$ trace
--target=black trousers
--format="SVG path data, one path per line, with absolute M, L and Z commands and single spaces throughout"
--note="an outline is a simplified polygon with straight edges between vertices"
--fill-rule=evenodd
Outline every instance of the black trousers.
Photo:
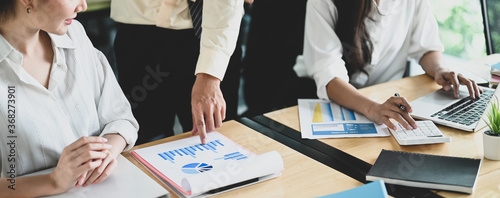
M 299 78 L 296 74 L 293 69 L 297 55 L 302 54 L 303 46 L 306 4 L 306 0 L 266 0 L 262 1 L 255 1 L 252 6 L 251 13 L 251 20 L 248 35 L 245 58 L 243 62 L 244 66 L 243 72 L 244 84 L 244 95 L 248 110 L 243 116 L 253 116 L 290 106 L 297 104 L 297 98 L 316 98 L 316 87 L 314 81 L 309 78 Z
M 184 30 L 173 30 L 146 25 L 139 25 L 119 24 L 114 46 L 118 72 L 118 80 L 122 89 L 131 104 L 133 113 L 140 126 L 138 144 L 144 143 L 159 135 L 172 136 L 176 114 L 184 131 L 192 130 L 191 97 L 191 91 L 196 77 L 194 73 L 200 49 L 200 41 L 194 34 L 192 29 Z M 238 92 L 241 64 L 241 48 L 237 47 L 231 59 L 223 81 L 221 87 L 227 105 L 226 120 L 236 118 L 237 114 Z

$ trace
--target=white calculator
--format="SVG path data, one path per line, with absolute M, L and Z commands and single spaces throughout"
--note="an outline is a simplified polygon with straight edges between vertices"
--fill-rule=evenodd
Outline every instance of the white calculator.
M 432 121 L 416 121 L 418 128 L 414 129 L 408 130 L 399 123 L 394 123 L 398 126 L 396 131 L 389 129 L 393 136 L 397 141 L 401 145 L 409 145 L 430 144 L 451 142 L 451 137 L 445 137 L 442 133 Z

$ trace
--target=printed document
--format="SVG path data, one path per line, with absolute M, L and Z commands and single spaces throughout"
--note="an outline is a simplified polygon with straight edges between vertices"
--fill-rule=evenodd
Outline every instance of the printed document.
M 376 124 L 365 116 L 343 107 L 330 101 L 315 99 L 299 99 L 298 102 L 300 126 L 302 138 L 308 139 L 329 138 L 365 137 L 380 137 L 389 136 L 390 134 L 386 126 Z
M 179 197 L 187 197 L 208 196 L 228 190 L 238 188 L 258 182 L 264 181 L 281 175 L 280 171 L 284 169 L 283 161 L 279 153 L 275 151 L 257 155 L 249 151 L 218 132 L 212 132 L 207 134 L 207 144 L 201 144 L 198 136 L 191 137 L 175 141 L 165 143 L 132 151 L 131 154 L 144 165 L 176 193 Z

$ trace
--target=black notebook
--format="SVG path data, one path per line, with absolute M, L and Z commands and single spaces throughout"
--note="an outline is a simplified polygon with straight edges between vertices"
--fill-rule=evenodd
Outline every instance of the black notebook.
M 372 181 L 383 179 L 385 183 L 424 188 L 453 191 L 472 194 L 474 190 L 482 159 L 477 159 L 434 155 L 414 153 L 400 151 L 382 150 L 375 163 L 367 174 L 365 180 Z

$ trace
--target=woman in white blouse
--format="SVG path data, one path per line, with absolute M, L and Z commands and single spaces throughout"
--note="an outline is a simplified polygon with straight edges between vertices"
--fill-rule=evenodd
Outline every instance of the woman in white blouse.
M 116 157 L 125 149 L 132 148 L 137 138 L 138 125 L 131 112 L 130 105 L 122 92 L 110 67 L 103 54 L 93 47 L 80 23 L 73 21 L 77 13 L 86 9 L 85 0 L 1 0 L 0 5 L 0 175 L 0 197 L 34 197 L 65 192 L 74 186 L 83 187 L 103 181 L 116 168 Z M 19 176 L 56 166 L 50 174 L 24 177 Z
M 329 0 L 309 0 L 307 4 L 304 49 L 304 61 L 309 74 L 314 77 L 318 89 L 317 93 L 319 98 L 331 100 L 341 105 L 361 113 L 377 123 L 386 125 L 396 130 L 396 126 L 388 119 L 393 118 L 404 126 L 409 129 L 416 127 L 415 122 L 410 116 L 412 109 L 408 102 L 403 97 L 392 97 L 382 104 L 373 101 L 360 93 L 357 89 L 367 86 L 402 78 L 404 73 L 407 60 L 412 57 L 418 61 L 426 73 L 446 90 L 454 89 L 455 97 L 458 97 L 458 85 L 466 85 L 472 98 L 480 96 L 481 91 L 473 81 L 444 67 L 441 63 L 441 58 L 443 47 L 439 39 L 437 23 L 426 0 L 361 0 L 357 1 Z M 405 111 L 398 108 L 400 104 L 406 106 Z

